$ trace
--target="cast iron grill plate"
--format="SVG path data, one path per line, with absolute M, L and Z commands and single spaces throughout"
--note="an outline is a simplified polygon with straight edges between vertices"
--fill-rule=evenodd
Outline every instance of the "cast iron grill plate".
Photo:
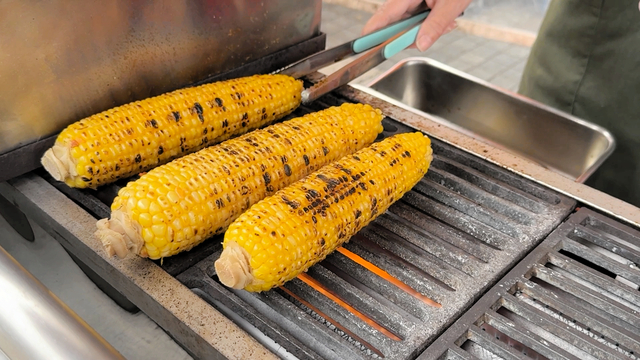
M 557 229 L 512 270 L 424 352 L 418 359 L 637 359 L 640 353 L 640 269 L 640 232 L 583 207 Z

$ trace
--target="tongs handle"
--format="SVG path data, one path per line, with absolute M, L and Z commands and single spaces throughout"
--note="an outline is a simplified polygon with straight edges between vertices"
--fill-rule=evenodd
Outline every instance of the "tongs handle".
M 326 77 L 316 84 L 302 92 L 302 102 L 306 104 L 310 103 L 325 94 L 347 83 L 383 62 L 406 48 L 415 42 L 420 26 L 421 25 L 417 25 L 412 28 L 404 31 L 370 50 L 362 56 Z
M 419 13 L 409 18 L 397 22 L 382 29 L 335 47 L 317 53 L 274 72 L 275 73 L 287 75 L 297 78 L 305 76 L 319 69 L 341 60 L 347 57 L 361 53 L 374 47 L 382 43 L 402 31 L 422 21 L 427 17 L 429 10 Z
M 353 51 L 356 55 L 383 43 L 403 31 L 420 22 L 426 18 L 430 11 L 431 10 L 426 10 L 411 17 L 374 32 L 354 40 L 352 46 Z

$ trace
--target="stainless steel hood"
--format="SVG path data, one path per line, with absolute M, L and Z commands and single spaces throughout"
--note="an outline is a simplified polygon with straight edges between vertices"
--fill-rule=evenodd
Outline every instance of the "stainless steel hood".
M 0 182 L 34 169 L 44 149 L 52 144 L 54 135 L 72 122 L 115 106 L 167 92 L 240 67 L 316 37 L 319 33 L 321 0 L 291 1 L 274 0 L 176 1 L 145 0 L 141 1 L 75 2 L 57 1 L 41 2 L 29 1 L 0 1 Z M 272 61 L 275 67 L 286 65 Z

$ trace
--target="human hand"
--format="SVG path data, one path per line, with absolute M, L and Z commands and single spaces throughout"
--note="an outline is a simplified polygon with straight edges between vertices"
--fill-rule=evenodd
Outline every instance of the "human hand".
M 421 26 L 416 39 L 416 46 L 420 51 L 424 51 L 430 47 L 439 37 L 455 28 L 455 20 L 464 10 L 470 4 L 472 0 L 387 0 L 376 12 L 369 20 L 362 31 L 363 35 L 367 34 L 384 27 L 394 22 L 408 17 L 424 2 L 432 10 Z

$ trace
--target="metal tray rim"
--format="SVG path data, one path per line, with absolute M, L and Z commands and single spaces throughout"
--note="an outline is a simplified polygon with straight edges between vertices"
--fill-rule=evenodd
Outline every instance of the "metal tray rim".
M 351 85 L 359 90 L 367 92 L 404 109 L 425 117 L 429 118 L 441 124 L 449 127 L 466 135 L 476 138 L 493 146 L 509 152 L 557 172 L 559 172 L 519 153 L 514 152 L 505 146 L 478 135 L 441 117 L 430 114 L 405 104 L 371 88 L 377 83 L 399 69 L 411 63 L 419 62 L 428 64 L 432 66 L 488 88 L 495 91 L 520 101 L 567 119 L 592 130 L 600 134 L 608 141 L 608 145 L 597 160 L 577 178 L 570 177 L 577 182 L 583 183 L 595 172 L 614 151 L 616 146 L 616 142 L 613 136 L 607 129 L 574 116 L 522 95 L 495 85 L 442 63 L 427 57 L 411 57 L 398 61 L 395 65 L 372 80 L 364 86 L 360 85 Z M 569 175 L 562 173 L 563 176 L 569 177 Z

